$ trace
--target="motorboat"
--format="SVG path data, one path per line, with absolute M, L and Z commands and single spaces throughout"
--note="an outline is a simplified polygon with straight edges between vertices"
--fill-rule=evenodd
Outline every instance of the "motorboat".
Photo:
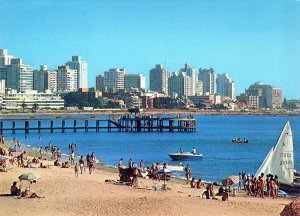
M 201 160 L 203 158 L 203 154 L 199 154 L 188 152 L 181 152 L 177 153 L 172 153 L 168 154 L 172 159 L 173 160 Z

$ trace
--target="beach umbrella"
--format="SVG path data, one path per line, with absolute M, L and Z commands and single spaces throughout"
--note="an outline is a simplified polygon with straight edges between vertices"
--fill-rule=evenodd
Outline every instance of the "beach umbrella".
M 36 180 L 42 177 L 38 174 L 36 173 L 26 173 L 19 176 L 20 181 L 21 180 L 25 180 L 30 181 Z
M 169 169 L 165 168 L 161 169 L 160 169 L 156 171 L 156 174 L 163 174 L 164 178 L 164 183 L 165 185 L 166 181 L 167 174 L 171 174 L 173 172 Z
M 300 214 L 300 199 L 298 199 L 286 205 L 282 212 L 281 211 L 280 216 L 299 216 Z
M 14 148 L 16 147 L 12 148 L 11 147 L 10 152 L 22 152 L 22 149 L 20 148 Z
M 231 185 L 239 183 L 239 176 L 228 176 L 228 177 L 222 180 L 222 184 L 225 185 Z

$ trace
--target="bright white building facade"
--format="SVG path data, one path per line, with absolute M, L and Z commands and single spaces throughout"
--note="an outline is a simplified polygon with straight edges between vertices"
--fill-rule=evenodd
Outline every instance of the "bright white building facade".
M 65 64 L 71 67 L 69 68 L 76 70 L 77 72 L 77 89 L 82 88 L 88 88 L 88 66 L 86 62 L 86 61 L 81 60 L 81 56 L 72 56 L 72 61 L 69 61 Z

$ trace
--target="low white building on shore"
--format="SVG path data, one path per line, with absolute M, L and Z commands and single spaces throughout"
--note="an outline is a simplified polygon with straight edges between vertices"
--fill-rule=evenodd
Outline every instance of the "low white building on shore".
M 31 91 L 27 91 L 24 93 L 17 93 L 16 91 L 12 91 L 8 93 L 4 96 L 0 102 L 1 106 L 2 109 L 7 110 L 16 110 L 33 109 L 37 110 L 46 109 L 52 110 L 52 109 L 56 110 L 65 108 L 64 107 L 64 100 L 58 95 L 56 95 L 52 93 L 37 93 L 37 91 L 33 90 Z

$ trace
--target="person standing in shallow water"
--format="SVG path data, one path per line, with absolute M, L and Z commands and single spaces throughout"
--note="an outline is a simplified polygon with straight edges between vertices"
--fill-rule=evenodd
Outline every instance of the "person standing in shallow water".
M 187 165 L 185 169 L 186 179 L 186 184 L 189 184 L 191 173 L 191 171 L 189 165 Z

